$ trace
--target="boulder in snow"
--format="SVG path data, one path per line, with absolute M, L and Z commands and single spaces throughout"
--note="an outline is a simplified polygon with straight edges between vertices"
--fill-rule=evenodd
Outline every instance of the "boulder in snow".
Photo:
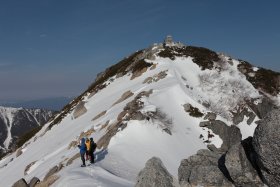
M 271 187 L 275 187 L 280 186 L 280 122 L 280 109 L 275 109 L 268 114 L 264 119 L 259 121 L 259 124 L 255 130 L 253 138 L 253 147 L 257 154 L 257 162 L 260 168 L 266 183 Z
M 205 149 L 201 150 L 199 150 L 196 155 L 191 156 L 187 159 L 182 160 L 180 166 L 178 170 L 178 177 L 181 187 L 197 186 L 226 187 L 232 187 L 233 185 L 224 175 L 218 166 L 218 162 L 220 157 L 220 155 Z
M 29 185 L 28 183 L 29 187 L 35 187 L 37 183 L 38 184 L 40 181 L 37 177 L 33 177 L 29 183 Z
M 160 159 L 156 157 L 153 157 L 147 161 L 144 169 L 140 171 L 137 178 L 137 182 L 135 186 L 136 187 L 173 187 L 173 178 L 169 172 L 167 170 Z
M 233 181 L 236 186 L 249 187 L 253 186 L 256 187 L 260 187 L 264 186 L 257 172 L 253 167 L 249 160 L 248 160 L 244 149 L 241 143 L 232 146 L 226 154 L 225 159 L 225 165 Z
M 26 179 L 24 179 L 23 178 L 19 180 L 15 183 L 14 183 L 12 187 L 29 187 L 25 180 Z
M 199 126 L 202 127 L 206 127 L 212 130 L 213 132 L 214 133 L 220 136 L 220 137 L 223 141 L 223 143 L 220 150 L 226 152 L 230 147 L 230 146 L 240 142 L 242 138 L 241 133 L 239 128 L 233 125 L 232 126 L 228 126 L 223 122 L 219 120 L 215 120 L 211 121 L 206 121 L 200 122 Z

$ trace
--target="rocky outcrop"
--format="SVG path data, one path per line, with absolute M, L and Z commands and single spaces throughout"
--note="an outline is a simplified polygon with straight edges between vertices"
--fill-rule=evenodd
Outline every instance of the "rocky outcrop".
M 196 155 L 191 156 L 187 159 L 182 160 L 178 171 L 178 177 L 181 187 L 203 186 L 212 187 L 231 187 L 233 186 L 231 182 L 227 179 L 219 168 L 218 163 L 221 155 L 215 153 L 208 150 L 199 150 Z
M 40 181 L 37 177 L 33 177 L 29 183 L 29 187 L 35 187 L 36 185 L 36 184 L 40 183 Z
M 36 184 L 36 187 L 48 187 L 52 185 L 54 183 L 59 179 L 59 176 L 57 175 L 51 175 L 51 176 L 47 178 L 47 179 L 40 182 L 41 183 Z
M 26 179 L 24 179 L 23 178 L 19 180 L 15 183 L 14 183 L 12 187 L 29 187 L 25 180 Z
M 259 124 L 255 130 L 253 138 L 253 147 L 257 154 L 257 162 L 260 168 L 262 174 L 266 183 L 271 187 L 275 187 L 280 186 L 280 129 L 280 109 L 275 109 L 266 116 L 263 120 L 259 121 Z
M 203 119 L 206 120 L 212 121 L 216 120 L 217 115 L 214 113 L 210 112 L 209 111 Z
M 58 166 L 54 166 L 54 167 L 50 169 L 46 175 L 45 174 L 44 180 L 46 180 L 51 176 L 58 172 L 58 171 L 62 168 Z
M 121 98 L 116 101 L 112 106 L 113 106 L 124 101 L 125 100 L 134 95 L 134 93 L 129 90 L 130 91 L 126 91 L 126 92 L 122 94 Z
M 137 178 L 137 182 L 135 186 L 136 187 L 173 187 L 173 178 L 169 172 L 167 170 L 160 159 L 156 157 L 154 157 L 147 161 L 147 162 L 144 169 L 140 171 Z
M 189 115 L 193 117 L 198 117 L 196 118 L 201 117 L 203 116 L 203 113 L 199 111 L 199 109 L 195 107 L 194 108 L 191 104 L 187 103 L 183 105 L 185 112 L 189 113 Z
M 277 108 L 275 104 L 272 100 L 267 97 L 264 96 L 262 99 L 262 101 L 257 103 L 258 104 L 253 103 L 255 102 L 253 101 L 247 103 L 249 106 L 260 119 L 262 119 L 269 113 L 276 108 Z
M 264 186 L 257 172 L 248 159 L 244 149 L 241 143 L 232 146 L 229 150 L 225 156 L 225 165 L 228 171 L 231 178 L 234 182 L 235 186 L 245 187 L 249 187 L 253 186 L 256 187 L 260 187 Z
M 220 136 L 220 137 L 223 141 L 223 143 L 220 149 L 221 151 L 225 152 L 229 149 L 231 145 L 234 145 L 240 142 L 242 138 L 241 134 L 240 129 L 233 125 L 231 126 L 226 125 L 225 123 L 219 120 L 213 120 L 211 121 L 204 121 L 199 124 L 200 127 L 206 127 L 212 130 L 213 132 L 214 133 Z
M 254 120 L 256 116 L 253 112 L 250 111 L 246 108 L 241 111 L 237 111 L 235 114 L 233 111 L 232 115 L 233 113 L 233 119 L 232 119 L 234 124 L 237 125 L 243 121 L 245 116 L 248 117 L 247 122 L 248 125 L 251 125 Z
M 75 119 L 86 113 L 87 111 L 86 107 L 83 105 L 85 105 L 85 101 L 84 103 L 83 101 L 79 103 L 76 107 L 73 113 L 73 115 L 74 119 Z
M 93 118 L 92 121 L 99 119 L 101 117 L 106 114 L 107 111 L 104 111 L 100 113 Z
M 158 82 L 159 80 L 164 79 L 167 75 L 167 71 L 169 70 L 164 70 L 166 71 L 162 71 L 152 77 L 147 77 L 143 82 L 144 85 L 145 83 L 150 84 L 154 82 Z

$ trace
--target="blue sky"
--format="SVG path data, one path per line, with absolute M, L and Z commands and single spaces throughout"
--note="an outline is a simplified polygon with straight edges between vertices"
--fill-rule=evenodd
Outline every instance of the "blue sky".
M 97 73 L 101 71 L 137 50 L 148 47 L 152 43 L 161 42 L 165 36 L 169 34 L 173 36 L 174 40 L 190 45 L 206 47 L 219 52 L 223 52 L 237 58 L 246 60 L 257 66 L 260 66 L 280 72 L 280 64 L 278 59 L 280 39 L 280 1 L 244 0 L 227 1 L 223 0 L 139 0 L 57 0 L 0 0 L 0 100 L 8 100 L 35 99 L 48 97 L 80 95 L 94 79 Z

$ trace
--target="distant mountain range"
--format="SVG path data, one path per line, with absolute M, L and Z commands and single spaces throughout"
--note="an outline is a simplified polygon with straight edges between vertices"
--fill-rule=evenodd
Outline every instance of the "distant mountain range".
M 41 127 L 43 125 L 56 113 L 50 110 L 40 109 L 30 109 L 18 108 L 4 107 L 0 106 L 0 158 L 4 154 L 14 149 L 19 145 L 19 141 L 24 141 L 20 140 L 31 131 L 38 131 Z M 27 140 L 30 138 L 26 137 L 25 139 Z
M 44 109 L 56 111 L 60 111 L 64 106 L 72 100 L 73 100 L 73 97 L 55 97 L 53 98 L 46 98 L 33 100 L 21 101 L 0 101 L 0 106 L 9 107 L 13 107 L 17 108 L 21 107 L 29 109 L 39 108 Z

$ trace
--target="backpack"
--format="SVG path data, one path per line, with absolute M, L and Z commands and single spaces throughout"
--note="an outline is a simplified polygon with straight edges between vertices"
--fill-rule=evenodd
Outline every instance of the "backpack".
M 94 153 L 97 147 L 97 144 L 94 142 L 92 142 L 92 150 Z

